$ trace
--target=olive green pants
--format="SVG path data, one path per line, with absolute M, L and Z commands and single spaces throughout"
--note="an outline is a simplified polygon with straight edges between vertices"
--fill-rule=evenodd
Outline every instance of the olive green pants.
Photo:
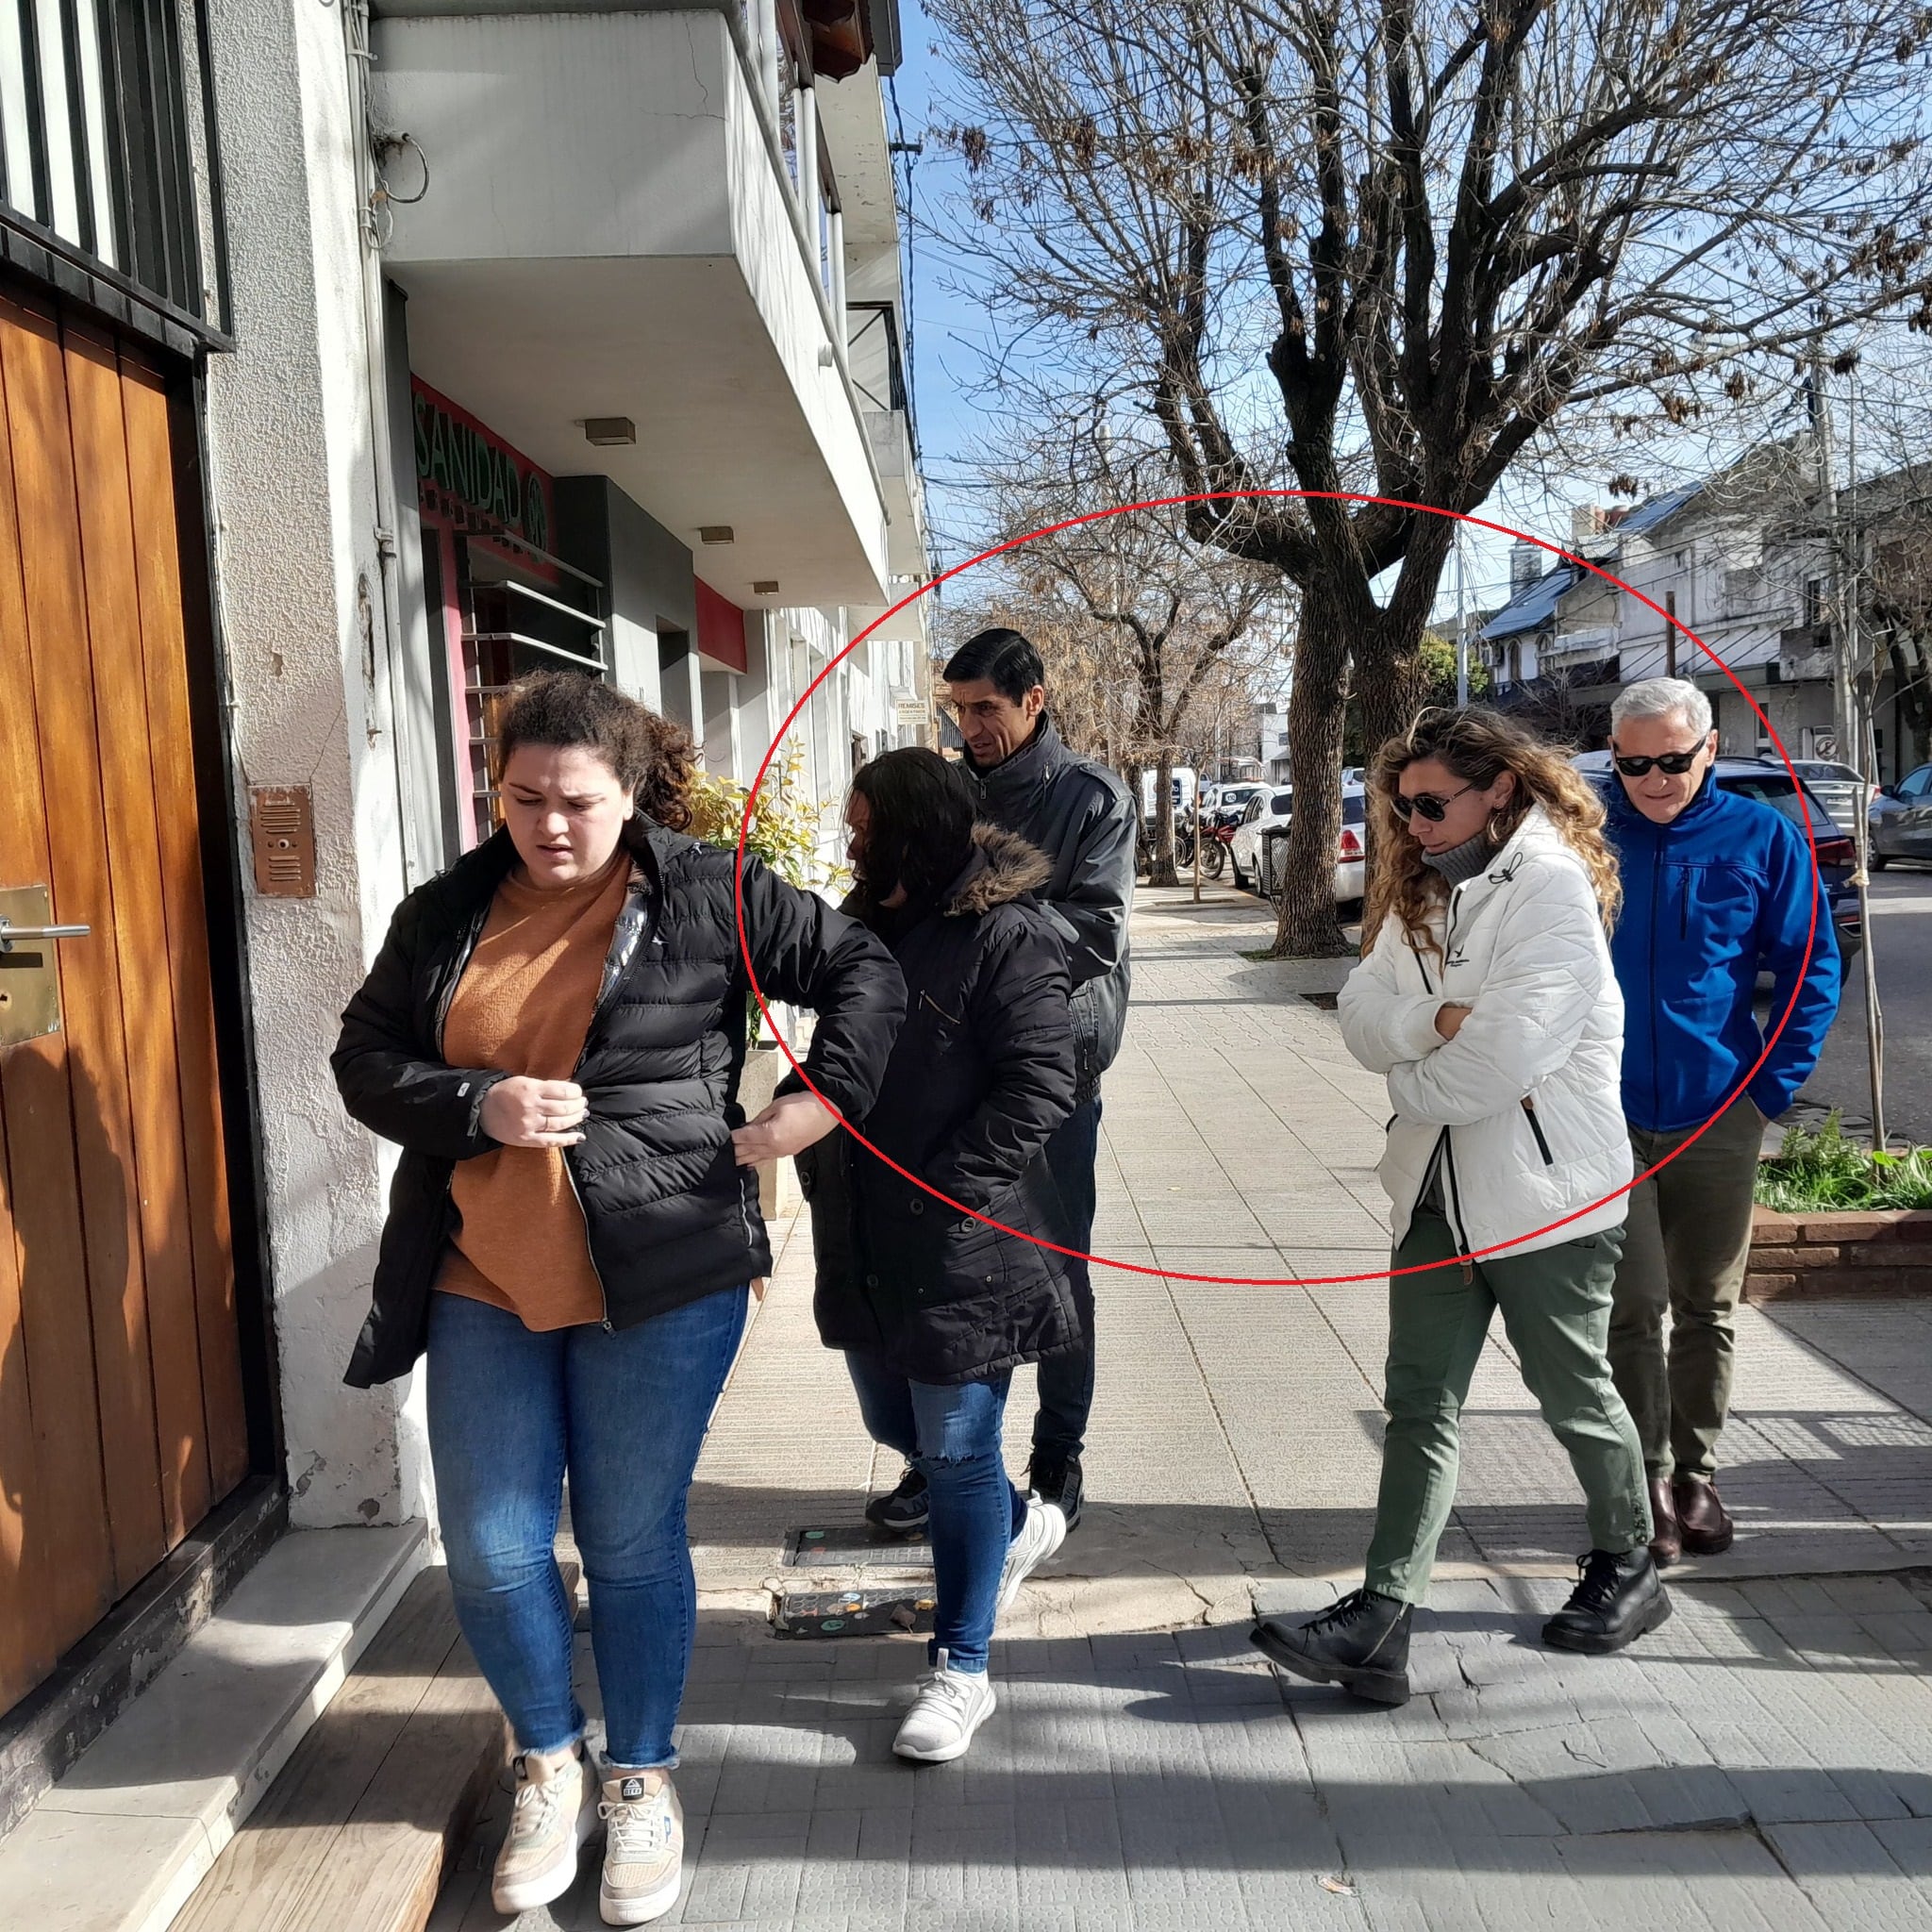
M 1519 1256 L 1459 1264 L 1455 1239 L 1441 1214 L 1419 1209 L 1391 1265 L 1396 1269 L 1440 1260 L 1445 1265 L 1391 1277 L 1386 1435 L 1375 1525 L 1366 1566 L 1368 1589 L 1409 1602 L 1424 1602 L 1438 1543 L 1449 1518 L 1457 1486 L 1460 1412 L 1494 1312 L 1499 1307 L 1525 1383 L 1544 1420 L 1564 1448 L 1585 1494 L 1591 1547 L 1621 1554 L 1649 1541 L 1651 1526 L 1644 1472 L 1635 1429 L 1613 1382 L 1606 1353 L 1613 1278 L 1622 1240 L 1615 1229 Z
M 1764 1119 L 1749 1100 L 1740 1098 L 1661 1172 L 1631 1190 L 1624 1253 L 1616 1276 L 1608 1351 L 1618 1388 L 1636 1423 L 1647 1470 L 1652 1474 L 1714 1475 L 1718 1441 L 1726 1419 L 1732 1386 L 1735 1315 L 1749 1256 L 1755 1178 L 1765 1129 Z M 1630 1137 L 1640 1174 L 1683 1144 L 1693 1129 L 1659 1134 L 1633 1128 Z M 1662 1327 L 1667 1307 L 1672 1321 L 1668 1350 Z

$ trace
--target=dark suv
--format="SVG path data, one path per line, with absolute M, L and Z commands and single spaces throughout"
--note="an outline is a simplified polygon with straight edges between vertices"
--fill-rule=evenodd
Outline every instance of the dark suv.
M 1783 765 L 1734 758 L 1719 758 L 1713 768 L 1713 780 L 1721 789 L 1766 803 L 1808 830 L 1815 846 L 1819 872 L 1842 959 L 1848 962 L 1856 958 L 1864 941 L 1859 904 L 1852 879 L 1856 865 L 1854 836 L 1839 827 L 1802 781 L 1796 785 Z M 1579 755 L 1574 763 L 1604 793 L 1617 781 L 1608 750 Z

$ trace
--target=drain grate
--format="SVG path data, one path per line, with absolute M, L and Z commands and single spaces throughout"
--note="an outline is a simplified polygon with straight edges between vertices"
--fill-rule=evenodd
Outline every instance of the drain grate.
M 866 1524 L 802 1527 L 791 1533 L 787 1558 L 788 1566 L 809 1568 L 872 1567 L 897 1570 L 930 1570 L 932 1562 L 931 1547 L 924 1540 L 892 1538 Z
M 1333 1011 L 1338 1009 L 1339 994 L 1333 991 L 1302 992 L 1300 996 L 1306 1003 L 1324 1010 Z

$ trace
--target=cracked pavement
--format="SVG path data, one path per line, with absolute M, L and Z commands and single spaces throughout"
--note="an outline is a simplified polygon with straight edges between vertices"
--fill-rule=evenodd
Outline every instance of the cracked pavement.
M 1932 1307 L 1915 1303 L 1790 1304 L 1743 1311 L 1723 1490 L 1740 1524 L 1732 1554 L 1671 1573 L 1675 1616 L 1633 1651 L 1607 1659 L 1544 1652 L 1536 1637 L 1586 1541 L 1573 1476 L 1493 1337 L 1466 1408 L 1460 1494 L 1412 1658 L 1415 1700 L 1391 1713 L 1276 1676 L 1244 1643 L 1251 1610 L 1313 1611 L 1357 1581 L 1373 1508 L 1381 1427 L 1382 1283 L 1317 1279 L 1375 1271 L 1387 1252 L 1374 1171 L 1386 1109 L 1380 1085 L 1347 1060 L 1332 1015 L 1301 996 L 1340 984 L 1334 962 L 1284 966 L 1247 958 L 1271 937 L 1258 905 L 1223 890 L 1196 909 L 1182 892 L 1141 895 L 1128 1045 L 1107 1084 L 1097 1251 L 1123 1262 L 1265 1285 L 1097 1270 L 1101 1357 L 1083 1524 L 1003 1622 L 991 1663 L 1001 1705 L 961 1764 L 915 1771 L 890 1757 L 898 1704 L 924 1661 L 918 1639 L 778 1640 L 766 1623 L 773 1590 L 886 1581 L 894 1572 L 787 1567 L 791 1532 L 855 1524 L 863 1493 L 896 1482 L 897 1463 L 865 1441 L 842 1367 L 811 1328 L 808 1231 L 794 1222 L 708 1441 L 691 1504 L 702 1613 L 678 1776 L 691 1839 L 687 1892 L 668 1924 L 816 1932 L 1352 1927 L 1704 1926 L 1784 1932 L 1932 1926 Z M 506 1798 L 467 1844 L 432 1924 L 441 1932 L 493 1926 L 486 1878 Z M 530 1928 L 596 1924 L 595 1874 Z M 1032 1389 L 1023 1371 L 1009 1405 L 1009 1460 L 1023 1464 Z

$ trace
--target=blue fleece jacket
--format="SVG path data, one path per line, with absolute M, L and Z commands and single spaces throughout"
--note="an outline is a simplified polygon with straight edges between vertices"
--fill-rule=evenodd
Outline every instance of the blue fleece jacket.
M 1610 948 L 1626 1006 L 1622 1090 L 1625 1116 L 1635 1128 L 1666 1132 L 1701 1125 L 1735 1091 L 1766 1048 L 1753 1008 L 1758 973 L 1774 974 L 1770 1022 L 1774 1028 L 1796 994 L 1796 1005 L 1746 1091 L 1767 1117 L 1782 1115 L 1813 1068 L 1840 997 L 1840 962 L 1826 900 L 1801 828 L 1773 807 L 1723 791 L 1709 777 L 1691 805 L 1670 824 L 1657 825 L 1636 809 L 1614 774 L 1608 789 L 1607 834 L 1620 858 L 1624 899 Z

